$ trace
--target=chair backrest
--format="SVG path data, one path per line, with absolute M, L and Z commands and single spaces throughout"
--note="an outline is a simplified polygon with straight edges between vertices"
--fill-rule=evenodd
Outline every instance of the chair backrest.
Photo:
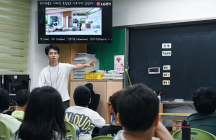
M 114 138 L 115 137 L 107 136 L 98 136 L 91 139 L 94 140 L 113 140 Z
M 4 122 L 0 121 L 0 139 L 6 138 L 4 139 L 9 140 L 10 140 L 10 131 L 8 127 Z
M 67 129 L 66 137 L 73 137 L 73 140 L 77 140 L 76 129 L 74 125 L 69 122 L 65 121 L 66 131 Z
M 191 140 L 216 140 L 216 137 L 212 134 L 203 130 L 194 128 L 191 128 Z M 181 130 L 176 131 L 175 133 L 173 133 L 172 137 L 176 139 L 182 139 L 182 135 Z

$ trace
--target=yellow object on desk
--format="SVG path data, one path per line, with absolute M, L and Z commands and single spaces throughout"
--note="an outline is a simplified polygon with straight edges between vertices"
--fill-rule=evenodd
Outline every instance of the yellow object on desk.
M 161 117 L 161 119 L 176 120 L 183 120 L 188 119 L 186 118 L 192 114 L 193 113 L 160 113 Z
M 103 77 L 104 73 L 94 72 L 86 72 L 86 80 L 103 80 L 102 75 Z

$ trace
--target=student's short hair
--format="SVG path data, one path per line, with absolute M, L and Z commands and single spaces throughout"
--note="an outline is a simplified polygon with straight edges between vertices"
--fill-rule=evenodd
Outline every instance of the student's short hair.
M 55 44 L 51 44 L 51 45 L 46 47 L 45 49 L 45 53 L 47 56 L 49 52 L 51 48 L 52 49 L 53 49 L 57 51 L 59 55 L 60 50 L 59 47 L 58 48 Z
M 110 101 L 113 108 L 115 114 L 119 113 L 118 112 L 118 107 L 117 107 L 119 95 L 120 95 L 120 91 L 116 91 L 118 92 L 115 92 L 112 96 Z
M 81 85 L 77 87 L 74 91 L 74 93 L 73 98 L 74 96 L 75 105 L 84 107 L 88 106 L 91 96 L 91 92 L 90 91 L 86 86 Z
M 8 109 L 9 108 L 10 100 L 8 91 L 4 89 L 0 89 L 0 113 L 4 112 L 3 111 Z
M 25 106 L 28 100 L 30 93 L 31 92 L 25 89 L 21 90 L 16 93 L 16 99 L 17 105 L 22 107 Z
M 194 101 L 194 105 L 196 109 L 199 112 L 197 113 L 206 114 L 211 113 L 215 111 L 216 109 L 216 93 L 209 87 L 201 87 L 197 89 L 192 95 L 192 100 Z
M 121 123 L 126 130 L 131 131 L 145 131 L 149 129 L 153 124 L 158 114 L 159 110 L 159 101 L 157 95 L 149 88 L 146 85 L 142 84 L 138 84 L 131 86 L 121 91 L 120 92 L 120 96 L 118 102 L 119 115 Z

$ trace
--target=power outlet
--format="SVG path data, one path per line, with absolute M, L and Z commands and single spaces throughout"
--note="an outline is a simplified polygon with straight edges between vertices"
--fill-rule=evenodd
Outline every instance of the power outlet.
M 171 49 L 171 43 L 162 43 L 162 49 Z
M 162 85 L 170 85 L 170 80 L 163 80 L 162 83 Z
M 163 72 L 163 77 L 170 77 L 170 72 Z
M 163 65 L 163 70 L 171 70 L 171 65 Z
M 162 56 L 171 56 L 172 55 L 172 51 L 162 51 Z

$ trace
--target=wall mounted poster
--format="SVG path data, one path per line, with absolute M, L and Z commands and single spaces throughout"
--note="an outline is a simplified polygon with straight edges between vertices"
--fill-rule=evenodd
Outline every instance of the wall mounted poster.
M 114 58 L 114 70 L 115 70 L 121 73 L 124 72 L 124 55 L 115 55 Z

